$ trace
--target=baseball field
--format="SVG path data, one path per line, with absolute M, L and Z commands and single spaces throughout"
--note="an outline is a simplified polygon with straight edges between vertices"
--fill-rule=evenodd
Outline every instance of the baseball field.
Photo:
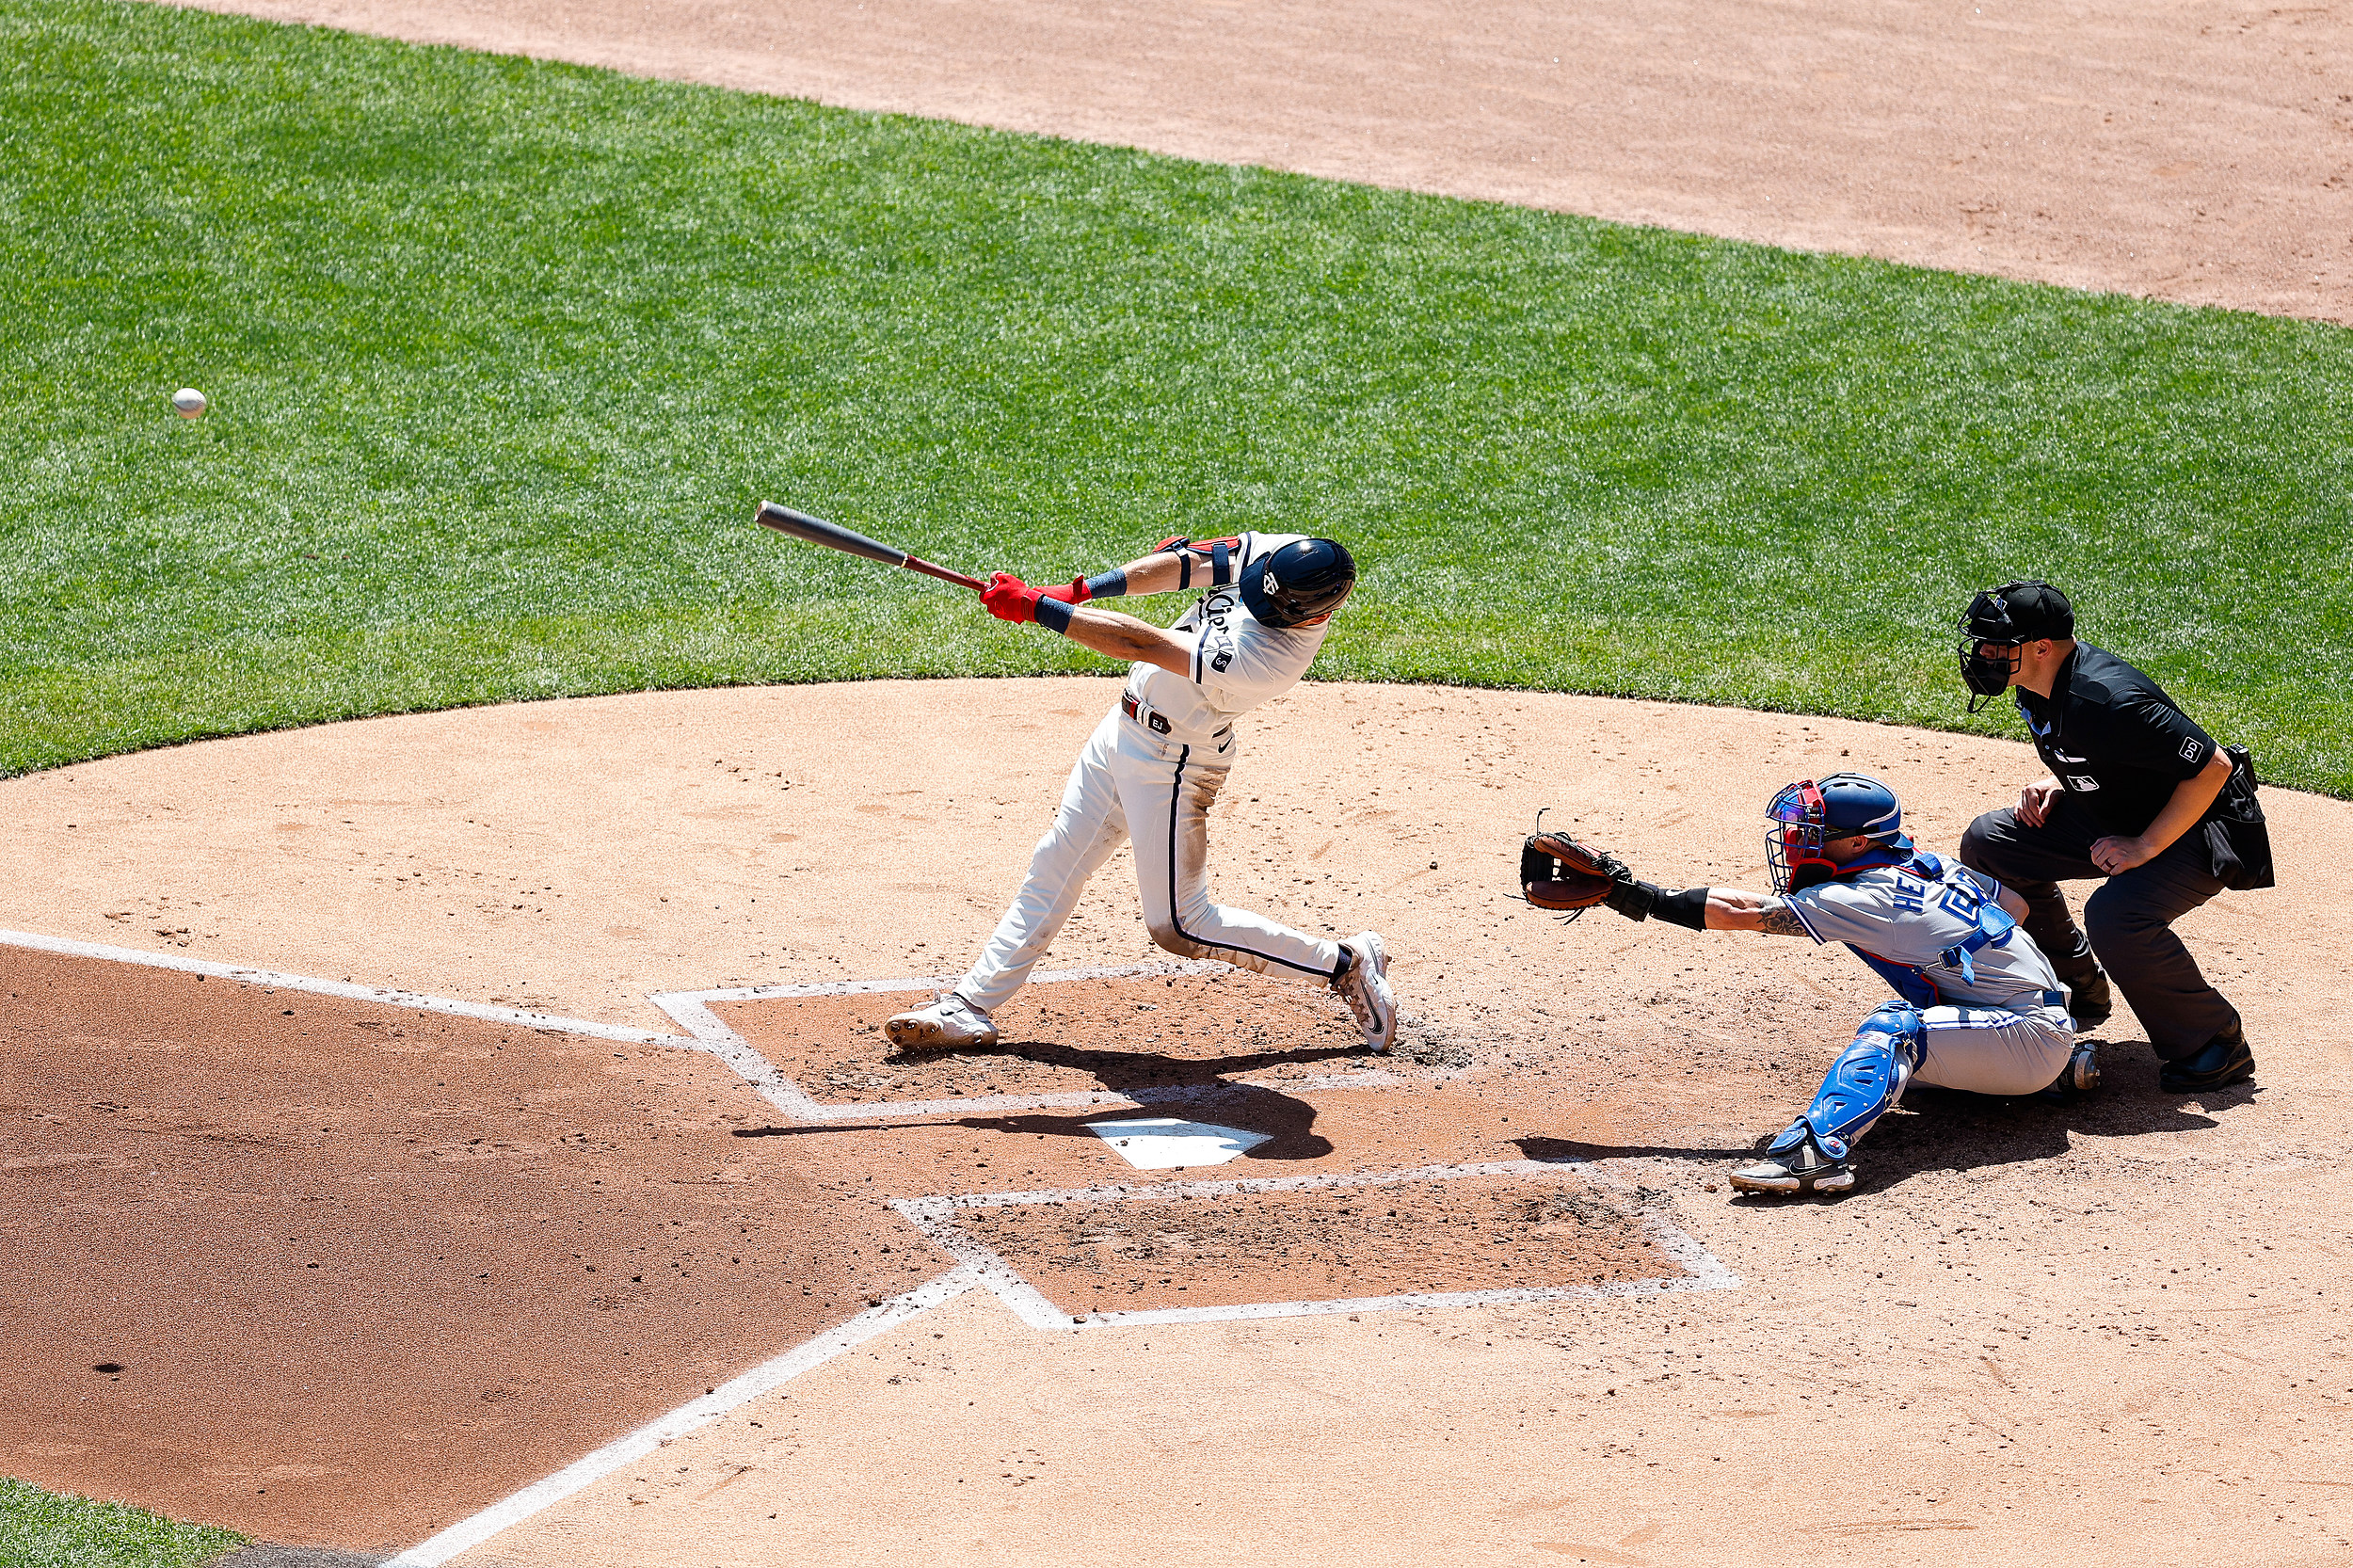
M 349 1564 L 1713 1562 L 1784 1551 L 1828 1562 L 2353 1561 L 2353 1337 L 2344 1327 L 2353 1044 L 2338 998 L 2353 838 L 2353 22 L 2343 9 L 1672 7 L 1646 17 L 1523 6 L 1464 21 L 1429 3 L 1120 8 L 257 0 L 220 11 L 101 0 L 0 0 L 4 422 L 0 1138 L 0 1563 Z M 1763 883 L 1763 801 L 1790 777 L 1864 767 L 1889 779 L 1930 848 L 2040 771 L 2007 701 L 1967 715 L 1950 629 L 1974 588 L 2019 575 L 2063 583 L 2091 639 L 2130 655 L 2264 773 L 2281 886 L 2217 899 L 2181 926 L 2255 1043 L 2255 1083 L 2169 1096 L 2128 1012 L 2105 1028 L 2106 1086 L 2067 1107 L 1918 1089 L 1871 1136 L 1862 1189 L 1835 1204 L 1736 1200 L 1721 1174 L 1801 1105 L 1878 985 L 1835 952 L 1540 917 L 1514 898 L 1518 839 L 1543 807 L 1670 886 Z M 876 1027 L 966 963 L 1016 883 L 1115 667 L 943 585 L 759 534 L 760 497 L 797 504 L 961 569 L 1068 580 L 1179 534 L 1306 530 L 1349 539 L 1364 572 L 1306 685 L 1255 715 L 1211 837 L 1218 891 L 1308 931 L 1386 933 L 1405 1028 L 1396 1054 L 1368 1056 L 1332 997 L 1158 952 L 1114 858 L 987 1052 L 892 1057 Z

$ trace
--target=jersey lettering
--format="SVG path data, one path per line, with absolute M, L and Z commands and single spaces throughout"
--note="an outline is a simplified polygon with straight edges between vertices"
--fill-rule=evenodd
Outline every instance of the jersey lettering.
M 1924 852 L 1904 867 L 1868 868 L 1788 895 L 1784 903 L 1817 941 L 1842 942 L 1850 948 L 1913 1006 L 1966 1004 L 2004 1007 L 2038 1006 L 2058 984 L 2046 958 L 2000 906 L 1991 887 L 1975 873 Z
M 1940 905 L 1964 921 L 1974 924 L 1978 922 L 1984 901 L 1974 888 L 1958 880 L 1945 883 L 1938 902 Z

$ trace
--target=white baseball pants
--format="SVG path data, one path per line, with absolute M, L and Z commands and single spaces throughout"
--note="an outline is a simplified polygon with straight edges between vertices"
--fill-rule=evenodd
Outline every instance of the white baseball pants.
M 1215 746 L 1191 744 L 1154 732 L 1114 708 L 1094 732 L 1073 767 L 1054 824 L 1036 844 L 1023 886 L 955 993 L 982 1013 L 992 1013 L 1018 989 L 1060 931 L 1089 878 L 1125 840 L 1131 840 L 1145 924 L 1161 948 L 1189 958 L 1209 958 L 1274 975 L 1330 982 L 1344 952 L 1336 940 L 1311 936 L 1250 911 L 1220 905 L 1209 898 L 1206 869 L 1209 810 L 1226 777 L 1239 744 L 1230 732 Z
M 1913 1081 L 1992 1096 L 2017 1096 L 2031 1095 L 2053 1083 L 2069 1061 L 2075 1042 L 2072 1021 L 2061 1008 L 2018 1011 L 1969 1005 L 1942 1005 L 1918 1010 L 1927 1035 L 1923 1061 L 1913 1076 Z

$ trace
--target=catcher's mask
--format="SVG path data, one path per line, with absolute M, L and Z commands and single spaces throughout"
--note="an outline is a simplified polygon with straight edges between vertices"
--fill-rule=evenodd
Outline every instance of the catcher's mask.
M 1902 864 L 1913 856 L 1913 845 L 1902 832 L 1900 801 L 1889 786 L 1870 775 L 1840 772 L 1818 780 L 1800 780 L 1782 789 L 1768 806 L 1768 816 L 1774 824 L 1766 837 L 1768 859 L 1777 893 L 1785 894 L 1871 866 Z M 1823 843 L 1860 834 L 1871 840 L 1873 850 L 1843 865 L 1831 861 L 1823 852 Z
M 2022 581 L 1977 592 L 1959 624 L 1965 639 L 1958 648 L 1962 677 L 1973 696 L 1968 711 L 1975 713 L 2009 688 L 2017 666 L 2019 648 L 2027 642 L 2046 638 L 2070 638 L 2074 631 L 2072 605 L 2061 591 L 2040 581 Z M 1981 649 L 1986 646 L 2001 647 L 2008 651 L 2000 657 L 1987 656 Z
M 1245 605 L 1260 623 L 1274 628 L 1290 628 L 1335 611 L 1352 591 L 1357 572 L 1347 548 L 1328 538 L 1294 540 L 1244 568 L 1239 590 Z

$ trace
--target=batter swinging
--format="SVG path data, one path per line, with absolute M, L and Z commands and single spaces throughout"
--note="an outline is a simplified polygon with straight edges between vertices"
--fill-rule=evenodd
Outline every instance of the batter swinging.
M 1076 760 L 1053 824 L 1036 845 L 1023 886 L 968 972 L 933 1005 L 890 1018 L 885 1031 L 900 1050 L 993 1045 L 999 1036 L 990 1016 L 1021 986 L 1071 912 L 1087 880 L 1125 840 L 1130 840 L 1146 925 L 1160 947 L 1188 958 L 1213 958 L 1270 974 L 1325 981 L 1346 1000 L 1370 1049 L 1389 1050 L 1396 1021 L 1383 938 L 1368 930 L 1343 942 L 1305 935 L 1257 914 L 1211 902 L 1206 873 L 1209 812 L 1238 752 L 1237 718 L 1289 690 L 1305 675 L 1356 576 L 1349 552 L 1334 540 L 1252 532 L 1218 540 L 1166 539 L 1146 557 L 1071 584 L 1040 590 L 1005 572 L 993 575 L 983 602 L 999 619 L 1041 625 L 1134 667 L 1118 705 L 1099 725 Z M 1089 605 L 1108 598 L 1194 588 L 1208 590 L 1167 630 Z

